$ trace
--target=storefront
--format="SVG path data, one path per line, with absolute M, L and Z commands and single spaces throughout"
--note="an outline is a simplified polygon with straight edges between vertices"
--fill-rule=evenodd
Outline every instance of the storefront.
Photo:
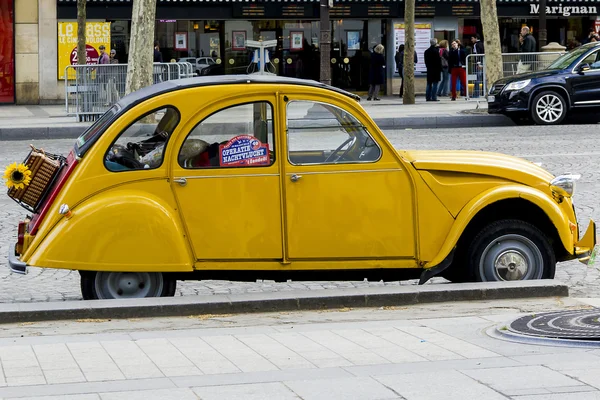
M 10 104 L 15 102 L 15 56 L 14 45 L 15 41 L 14 28 L 14 0 L 0 0 L 0 103 L 4 104 L 8 103 Z

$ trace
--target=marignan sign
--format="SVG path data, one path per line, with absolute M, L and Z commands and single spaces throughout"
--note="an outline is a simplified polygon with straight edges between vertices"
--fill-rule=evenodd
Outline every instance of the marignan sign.
M 556 6 L 546 6 L 546 15 L 561 15 L 567 17 L 571 15 L 584 15 L 597 14 L 597 6 L 565 6 L 560 5 Z M 539 4 L 530 4 L 530 14 L 539 14 Z

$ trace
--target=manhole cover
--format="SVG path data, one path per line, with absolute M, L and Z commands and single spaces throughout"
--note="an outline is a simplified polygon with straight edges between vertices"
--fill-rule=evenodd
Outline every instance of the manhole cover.
M 539 314 L 534 314 L 519 318 L 508 325 L 498 326 L 488 330 L 489 334 L 494 337 L 515 342 L 532 344 L 573 347 L 589 347 L 596 348 L 600 347 L 600 308 L 580 310 L 551 312 Z
M 600 341 L 600 309 L 592 309 L 590 310 L 564 311 L 529 315 L 518 319 L 514 321 L 509 325 L 508 330 L 514 333 L 532 336 L 549 338 L 575 340 L 596 340 Z

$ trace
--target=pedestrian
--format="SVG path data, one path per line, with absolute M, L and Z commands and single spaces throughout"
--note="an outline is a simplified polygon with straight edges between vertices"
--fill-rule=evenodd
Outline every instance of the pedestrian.
M 158 65 L 160 66 L 155 65 L 153 68 L 154 76 L 154 84 L 164 81 L 162 75 L 163 71 L 162 66 Z M 159 41 L 155 41 L 154 46 L 155 44 L 154 51 L 154 63 L 163 63 L 163 60 L 162 55 L 160 51 Z
M 405 44 L 400 44 L 398 51 L 395 56 L 395 60 L 396 64 L 401 80 L 401 84 L 400 88 L 399 97 L 403 97 L 404 70 L 404 62 Z M 414 52 L 414 60 L 415 68 L 418 61 L 418 59 L 416 51 L 412 51 Z
M 375 46 L 374 51 L 371 56 L 371 60 L 369 76 L 370 83 L 367 101 L 372 99 L 379 101 L 378 94 L 379 94 L 380 86 L 384 83 L 385 73 L 385 59 L 383 55 L 384 47 L 381 43 Z
M 458 78 L 461 83 L 462 87 L 466 88 L 466 53 L 464 49 L 459 45 L 457 40 L 452 42 L 451 47 L 452 47 L 449 52 L 449 65 L 451 76 L 451 90 L 452 100 L 455 101 L 457 96 L 456 93 L 456 83 Z
M 437 91 L 438 83 L 440 80 L 442 69 L 442 65 L 440 53 L 437 44 L 437 39 L 433 38 L 430 41 L 430 46 L 424 53 L 424 57 L 427 73 L 426 101 L 439 101 L 437 98 Z
M 158 62 L 162 63 L 163 61 L 162 55 L 160 51 L 159 41 L 155 41 L 154 46 L 154 61 L 155 63 Z
M 109 82 L 109 71 L 107 67 L 101 67 L 103 66 L 97 68 L 96 77 L 98 84 L 99 100 L 105 106 L 109 105 L 108 100 L 108 88 L 107 86 Z M 99 49 L 100 53 L 98 60 L 98 65 L 106 65 L 110 63 L 109 57 L 105 50 L 106 49 L 104 45 L 100 45 L 98 49 Z
M 441 59 L 442 67 L 441 81 L 438 88 L 437 96 L 448 96 L 449 92 L 449 65 L 448 60 L 449 56 L 448 45 L 448 40 L 442 40 L 439 44 L 439 50 Z
M 535 52 L 537 48 L 537 44 L 535 38 L 530 34 L 530 30 L 528 26 L 523 26 L 521 30 L 522 43 L 520 48 L 520 52 L 526 53 L 530 53 Z
M 537 46 L 535 38 L 530 34 L 530 28 L 524 25 L 521 29 L 519 43 L 520 41 L 520 45 L 519 52 L 524 54 L 519 58 L 519 62 L 517 66 L 517 74 L 526 73 L 531 71 L 531 67 L 535 65 L 536 59 L 537 58 L 536 54 L 529 54 L 531 53 L 535 53 Z
M 483 43 L 480 39 L 480 34 L 476 34 L 471 37 L 472 49 L 473 49 L 472 53 L 476 55 L 473 65 L 476 78 L 474 86 L 474 92 L 473 97 L 478 98 L 483 92 L 483 69 L 485 49 Z

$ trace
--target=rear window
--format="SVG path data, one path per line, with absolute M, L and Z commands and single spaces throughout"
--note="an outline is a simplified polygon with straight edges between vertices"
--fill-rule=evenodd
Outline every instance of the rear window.
M 76 144 L 76 153 L 81 157 L 86 150 L 92 145 L 105 130 L 112 121 L 114 117 L 117 113 L 117 107 L 113 106 L 105 113 L 93 124 L 78 137 Z

